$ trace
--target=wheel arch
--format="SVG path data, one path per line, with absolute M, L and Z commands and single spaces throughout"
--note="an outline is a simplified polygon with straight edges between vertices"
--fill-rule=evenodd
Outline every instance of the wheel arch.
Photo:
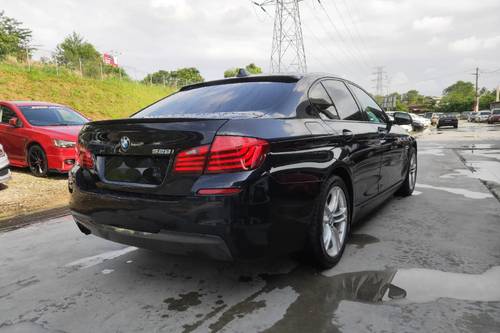
M 340 164 L 333 167 L 329 175 L 329 177 L 336 176 L 340 177 L 344 182 L 349 192 L 349 203 L 351 210 L 351 222 L 354 215 L 354 190 L 352 178 L 352 174 L 349 169 L 346 165 L 345 165 Z

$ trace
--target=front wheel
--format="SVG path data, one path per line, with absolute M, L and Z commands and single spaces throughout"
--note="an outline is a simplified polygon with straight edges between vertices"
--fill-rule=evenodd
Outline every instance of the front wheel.
M 410 196 L 413 192 L 415 187 L 417 174 L 417 154 L 416 150 L 411 147 L 410 148 L 408 167 L 405 180 L 404 181 L 397 193 L 402 196 Z
M 34 145 L 29 148 L 28 153 L 28 164 L 31 172 L 34 176 L 39 177 L 46 177 L 48 172 L 48 164 L 45 152 L 39 145 Z
M 337 176 L 332 176 L 325 184 L 317 201 L 315 214 L 310 229 L 309 245 L 312 258 L 319 267 L 325 269 L 330 268 L 336 265 L 342 256 L 347 241 L 350 228 L 350 222 L 351 214 L 349 197 L 349 193 L 345 184 L 341 178 Z

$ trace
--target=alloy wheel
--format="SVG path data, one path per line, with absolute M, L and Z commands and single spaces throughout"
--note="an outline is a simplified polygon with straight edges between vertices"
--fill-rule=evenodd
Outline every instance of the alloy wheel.
M 32 148 L 29 153 L 29 163 L 30 169 L 34 174 L 39 175 L 44 175 L 46 172 L 46 168 L 45 157 L 42 151 L 38 148 Z
M 326 252 L 330 257 L 336 257 L 342 250 L 346 238 L 348 219 L 348 207 L 345 194 L 342 188 L 338 186 L 333 186 L 329 192 L 325 204 L 323 218 L 323 233 L 322 235 L 323 245 Z
M 412 153 L 410 160 L 409 174 L 408 178 L 409 184 L 409 188 L 412 189 L 414 188 L 416 182 L 417 172 L 417 165 L 416 154 L 414 153 Z

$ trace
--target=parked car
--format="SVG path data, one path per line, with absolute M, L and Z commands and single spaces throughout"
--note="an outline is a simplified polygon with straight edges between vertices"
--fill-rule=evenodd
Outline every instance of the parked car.
M 49 171 L 55 171 L 63 173 L 68 172 L 74 164 L 76 155 L 75 148 L 78 133 L 84 123 L 88 122 L 87 118 L 70 108 L 62 105 L 44 102 L 14 102 L 0 101 L 0 138 L 12 166 L 23 167 L 28 167 L 35 176 L 41 177 L 46 176 Z
M 468 120 L 470 116 L 471 112 L 467 111 L 465 112 L 461 112 L 459 118 L 459 119 L 464 120 Z
M 443 114 L 439 119 L 437 124 L 437 128 L 445 127 L 450 126 L 455 127 L 453 128 L 458 128 L 458 119 L 455 114 L 451 113 L 449 114 Z
M 488 123 L 491 124 L 497 123 L 500 122 L 500 109 L 493 109 L 491 115 L 488 120 Z
M 471 112 L 468 119 L 468 122 L 475 122 L 476 118 L 477 117 L 479 113 L 477 112 Z
M 9 167 L 9 162 L 8 157 L 4 150 L 2 145 L 0 143 L 0 184 L 5 184 L 11 177 L 11 173 Z
M 413 125 L 413 129 L 416 130 L 421 130 L 431 125 L 431 121 L 428 119 L 416 114 L 412 113 L 410 113 L 411 118 L 412 116 Z
M 475 122 L 487 122 L 492 113 L 490 110 L 481 110 L 475 118 Z
M 396 192 L 408 197 L 414 189 L 417 171 L 417 145 L 415 140 L 396 124 L 412 125 L 408 113 L 395 112 L 392 124 L 382 109 L 368 93 L 352 82 L 328 75 L 292 75 L 248 76 L 201 83 L 183 87 L 180 91 L 145 108 L 127 119 L 90 122 L 83 127 L 78 140 L 78 163 L 69 173 L 70 208 L 80 231 L 114 241 L 179 254 L 198 254 L 225 260 L 253 258 L 299 251 L 307 248 L 313 261 L 321 267 L 333 267 L 342 256 L 351 226 Z

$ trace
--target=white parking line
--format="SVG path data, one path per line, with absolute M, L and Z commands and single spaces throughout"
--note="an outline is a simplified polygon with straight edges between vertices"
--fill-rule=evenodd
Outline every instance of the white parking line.
M 100 264 L 106 260 L 110 260 L 118 257 L 138 249 L 135 247 L 127 247 L 119 250 L 111 251 L 96 255 L 79 259 L 70 263 L 66 264 L 65 267 L 78 266 L 82 269 L 91 267 Z
M 467 198 L 474 199 L 480 199 L 493 198 L 493 195 L 489 193 L 476 192 L 465 189 L 457 188 L 440 187 L 424 184 L 418 183 L 417 182 L 416 187 L 421 188 L 425 188 L 444 191 L 455 194 L 462 195 Z

